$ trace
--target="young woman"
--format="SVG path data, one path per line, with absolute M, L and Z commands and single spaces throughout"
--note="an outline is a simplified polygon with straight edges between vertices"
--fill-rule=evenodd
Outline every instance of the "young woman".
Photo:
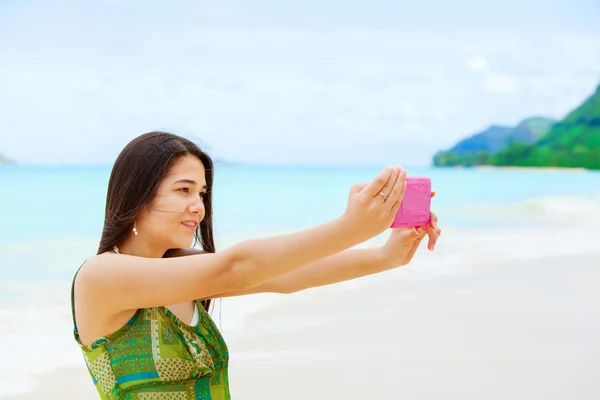
M 406 264 L 411 260 L 421 240 L 428 234 L 431 251 L 440 233 L 434 214 L 431 227 L 417 230 L 394 229 L 387 244 L 380 249 L 346 250 L 385 231 L 390 225 L 403 197 L 406 172 L 397 168 L 386 167 L 372 182 L 351 187 L 345 213 L 329 222 L 297 233 L 245 241 L 223 251 L 215 252 L 212 227 L 212 205 L 213 165 L 210 158 L 189 140 L 165 132 L 150 132 L 136 138 L 125 147 L 115 162 L 109 181 L 104 226 L 98 252 L 81 266 L 73 279 L 72 300 L 75 337 L 82 350 L 88 370 L 102 399 L 200 399 L 221 400 L 230 398 L 228 383 L 228 350 L 220 333 L 207 312 L 211 299 L 263 292 L 287 293 L 355 278 Z M 195 239 L 203 250 L 189 248 Z

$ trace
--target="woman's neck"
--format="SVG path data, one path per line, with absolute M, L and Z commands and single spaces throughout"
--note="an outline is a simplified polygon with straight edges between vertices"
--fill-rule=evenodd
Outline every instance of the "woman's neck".
M 165 253 L 168 249 L 154 244 L 144 240 L 136 236 L 136 237 L 127 238 L 124 242 L 117 246 L 118 251 L 120 254 L 124 254 L 148 258 L 162 258 Z

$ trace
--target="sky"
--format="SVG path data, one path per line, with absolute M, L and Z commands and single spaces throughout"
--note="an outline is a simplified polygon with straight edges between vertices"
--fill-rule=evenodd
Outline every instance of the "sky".
M 434 153 L 493 124 L 512 125 L 529 116 L 563 117 L 593 92 L 600 81 L 600 2 L 588 0 L 507 0 L 500 2 L 458 0 L 384 1 L 246 0 L 224 1 L 147 1 L 3 0 L 0 4 L 0 153 L 24 164 L 111 164 L 126 143 L 140 134 L 152 130 L 164 130 L 194 139 L 215 158 L 259 164 L 429 165 Z

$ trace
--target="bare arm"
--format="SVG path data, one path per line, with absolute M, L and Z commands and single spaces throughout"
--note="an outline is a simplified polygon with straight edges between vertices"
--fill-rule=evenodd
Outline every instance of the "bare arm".
M 261 292 L 292 293 L 314 287 L 323 286 L 367 276 L 409 264 L 425 236 L 429 236 L 429 249 L 432 251 L 442 230 L 437 226 L 437 216 L 432 211 L 432 222 L 430 226 L 414 229 L 393 229 L 389 238 L 383 247 L 363 249 L 350 249 L 314 262 L 294 271 L 244 292 L 223 293 L 220 297 L 228 297 Z
M 374 274 L 397 267 L 389 260 L 385 258 L 379 248 L 371 248 L 367 249 L 349 249 L 309 264 L 299 269 L 249 290 L 259 289 L 255 292 L 269 292 L 289 294 L 311 288 L 333 284 Z M 226 297 L 235 296 L 241 294 L 233 292 L 225 294 L 219 297 Z
M 384 271 L 396 267 L 391 261 L 385 258 L 379 248 L 370 248 L 368 249 L 349 249 L 309 264 L 299 269 L 245 291 L 230 292 L 221 294 L 213 297 L 228 297 L 267 292 L 288 294 L 315 287 L 323 286 L 354 279 Z
M 382 272 L 394 268 L 407 265 L 412 259 L 424 237 L 429 236 L 429 249 L 432 250 L 441 232 L 437 224 L 437 216 L 432 212 L 432 225 L 425 228 L 420 228 L 416 230 L 408 229 L 397 229 L 393 230 L 386 244 L 382 247 L 363 249 L 349 249 L 309 264 L 301 268 L 252 288 L 244 290 L 218 294 L 213 298 L 229 297 L 268 292 L 273 293 L 293 293 L 314 287 L 323 286 L 354 279 Z M 195 249 L 177 249 L 169 253 L 166 257 L 180 257 L 203 253 L 203 251 Z
M 193 255 L 188 257 L 160 258 L 146 258 L 126 255 L 108 254 L 99 255 L 88 261 L 81 270 L 77 278 L 76 290 L 85 289 L 86 295 L 91 297 L 91 301 L 111 315 L 123 311 L 178 303 L 195 299 L 210 297 L 218 293 L 249 289 L 319 259 L 341 251 L 362 241 L 362 235 L 358 233 L 343 220 L 339 219 L 314 228 L 291 234 L 242 242 L 222 252 Z

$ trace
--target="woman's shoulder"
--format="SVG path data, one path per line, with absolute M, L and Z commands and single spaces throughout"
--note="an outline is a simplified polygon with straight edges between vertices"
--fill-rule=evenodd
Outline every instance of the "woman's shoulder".
M 109 252 L 104 253 L 91 255 L 83 260 L 78 269 L 77 273 L 81 273 L 84 270 L 88 271 L 92 269 L 95 269 L 110 261 L 111 257 L 115 255 L 115 253 Z

